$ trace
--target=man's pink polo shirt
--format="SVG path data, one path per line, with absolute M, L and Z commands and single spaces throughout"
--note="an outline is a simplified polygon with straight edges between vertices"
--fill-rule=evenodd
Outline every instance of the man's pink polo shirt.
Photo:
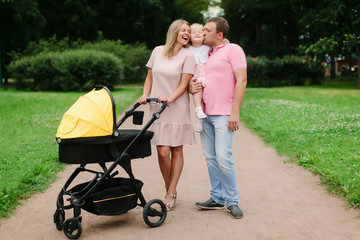
M 203 99 L 205 106 L 205 113 L 208 115 L 230 115 L 232 111 L 236 81 L 234 74 L 234 71 L 240 69 L 247 68 L 246 58 L 243 50 L 238 44 L 231 44 L 221 45 L 214 49 L 205 65 L 206 86 L 203 90 Z

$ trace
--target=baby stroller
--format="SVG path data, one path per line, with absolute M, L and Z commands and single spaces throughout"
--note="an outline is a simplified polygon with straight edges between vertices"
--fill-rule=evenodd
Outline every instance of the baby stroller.
M 107 87 L 97 85 L 93 90 L 78 99 L 64 114 L 56 135 L 56 139 L 59 145 L 59 161 L 68 164 L 80 164 L 71 175 L 61 190 L 57 198 L 54 222 L 58 231 L 63 230 L 66 236 L 71 239 L 78 239 L 82 233 L 82 223 L 81 209 L 97 215 L 114 215 L 126 213 L 137 206 L 143 207 L 143 220 L 149 227 L 158 227 L 165 221 L 167 213 L 166 206 L 160 199 L 154 199 L 147 203 L 141 192 L 143 182 L 135 178 L 132 172 L 131 159 L 142 158 L 152 155 L 150 141 L 153 136 L 153 132 L 147 130 L 154 121 L 159 118 L 166 107 L 166 102 L 162 102 L 161 106 L 141 130 L 119 130 L 120 125 L 129 117 L 133 115 L 133 124 L 142 125 L 144 112 L 134 110 L 141 105 L 137 102 L 130 110 L 126 111 L 123 117 L 116 123 L 115 103 L 111 93 Z M 75 186 L 68 190 L 70 185 L 80 172 L 86 172 L 94 175 L 92 180 Z M 129 176 L 129 178 L 115 177 L 118 173 L 115 169 L 119 164 Z M 98 163 L 102 170 L 97 171 L 86 168 L 86 164 Z M 65 220 L 65 212 L 69 209 L 73 209 L 73 217 Z M 158 102 L 157 98 L 151 98 L 147 102 Z M 110 166 L 106 167 L 106 162 L 113 162 Z M 68 203 L 64 205 L 64 196 Z

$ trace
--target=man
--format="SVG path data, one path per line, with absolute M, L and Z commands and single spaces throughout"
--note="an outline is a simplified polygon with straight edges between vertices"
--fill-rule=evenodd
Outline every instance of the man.
M 233 218 L 242 218 L 243 214 L 238 205 L 239 200 L 237 186 L 236 174 L 233 160 L 232 147 L 234 132 L 239 129 L 239 115 L 240 107 L 243 101 L 247 82 L 247 66 L 244 52 L 240 46 L 236 44 L 222 44 L 223 39 L 227 36 L 229 28 L 227 21 L 223 18 L 219 17 L 215 17 L 207 20 L 204 29 L 204 44 L 209 45 L 212 49 L 211 54 L 205 66 L 206 86 L 203 90 L 203 99 L 205 107 L 205 112 L 208 116 L 203 122 L 203 126 L 204 130 L 201 134 L 201 142 L 204 155 L 206 159 L 211 185 L 210 193 L 211 197 L 208 201 L 195 203 L 197 207 L 203 209 L 224 209 L 225 205 Z M 189 91 L 193 94 L 200 90 L 201 85 L 192 80 L 189 86 Z

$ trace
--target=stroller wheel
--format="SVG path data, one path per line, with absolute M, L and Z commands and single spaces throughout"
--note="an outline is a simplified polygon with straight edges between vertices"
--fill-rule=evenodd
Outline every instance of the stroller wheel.
M 82 228 L 81 223 L 78 219 L 74 218 L 69 218 L 71 219 L 66 220 L 64 224 L 64 229 L 63 229 L 66 236 L 70 239 L 75 239 L 79 238 L 82 233 Z
M 54 218 L 54 222 L 56 226 L 57 230 L 61 231 L 63 229 L 63 225 L 65 218 L 65 212 L 62 210 L 58 209 L 55 211 Z
M 165 220 L 167 215 L 167 211 L 166 206 L 161 200 L 157 199 L 153 199 L 146 203 L 144 207 L 143 213 L 143 217 L 144 221 L 148 226 L 153 228 L 156 227 L 160 226 Z

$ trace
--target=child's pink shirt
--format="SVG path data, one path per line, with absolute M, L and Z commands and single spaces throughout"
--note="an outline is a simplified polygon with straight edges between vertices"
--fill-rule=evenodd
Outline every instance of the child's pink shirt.
M 194 75 L 197 79 L 197 81 L 201 82 L 203 87 L 207 86 L 206 85 L 206 81 L 204 69 L 205 64 L 209 58 L 209 53 L 211 49 L 210 47 L 206 45 L 201 45 L 203 46 L 197 47 L 190 46 L 188 49 L 192 52 L 193 52 L 196 62 L 196 66 Z
M 247 65 L 244 51 L 238 44 L 229 44 L 221 45 L 212 52 L 205 66 L 206 86 L 203 90 L 203 99 L 205 106 L 205 113 L 208 115 L 231 115 L 234 97 L 236 81 L 234 71 L 237 70 L 247 68 Z

